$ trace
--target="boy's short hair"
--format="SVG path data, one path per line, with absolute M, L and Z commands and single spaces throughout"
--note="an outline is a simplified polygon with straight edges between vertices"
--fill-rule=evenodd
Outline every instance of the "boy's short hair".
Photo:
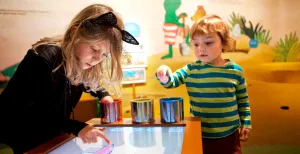
M 194 36 L 199 35 L 206 35 L 209 33 L 217 32 L 218 35 L 221 39 L 222 44 L 224 49 L 223 50 L 227 51 L 231 50 L 232 46 L 232 42 L 233 40 L 230 36 L 230 31 L 228 26 L 227 25 L 219 16 L 215 15 L 206 15 L 199 20 L 194 23 L 190 32 L 192 40 Z

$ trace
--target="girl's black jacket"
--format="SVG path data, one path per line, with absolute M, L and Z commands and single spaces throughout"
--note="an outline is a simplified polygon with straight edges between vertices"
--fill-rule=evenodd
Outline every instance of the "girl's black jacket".
M 86 123 L 69 118 L 79 100 L 82 94 L 85 89 L 82 85 L 76 86 L 70 84 L 65 75 L 64 67 L 60 67 L 57 71 L 53 72 L 53 70 L 62 63 L 63 59 L 62 52 L 59 47 L 50 45 L 41 45 L 35 50 L 29 49 L 24 59 L 20 63 L 16 71 L 6 87 L 0 95 L 0 143 L 4 143 L 12 148 L 15 153 L 23 153 L 63 133 L 71 133 L 77 136 L 80 130 L 86 126 Z M 90 92 L 92 96 L 97 97 L 100 99 L 109 94 L 104 88 L 96 92 Z

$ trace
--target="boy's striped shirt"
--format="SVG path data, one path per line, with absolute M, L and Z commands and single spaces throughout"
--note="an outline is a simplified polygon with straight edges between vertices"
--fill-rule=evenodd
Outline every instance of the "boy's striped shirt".
M 188 64 L 171 75 L 169 76 L 169 80 L 166 84 L 160 83 L 166 88 L 174 88 L 179 86 L 182 84 L 186 84 L 186 85 L 190 100 L 191 112 L 194 116 L 200 116 L 202 128 L 202 136 L 205 138 L 218 138 L 227 136 L 233 133 L 241 126 L 247 128 L 251 128 L 250 106 L 249 105 L 247 90 L 242 68 L 238 65 L 231 61 L 229 61 L 225 66 L 215 66 L 197 61 L 193 63 Z

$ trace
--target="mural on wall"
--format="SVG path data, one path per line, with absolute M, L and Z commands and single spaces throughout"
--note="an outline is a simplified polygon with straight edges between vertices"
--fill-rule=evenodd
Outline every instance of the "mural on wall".
M 143 41 L 141 33 L 141 29 L 139 25 L 137 23 L 131 22 L 129 22 L 124 24 L 125 25 L 125 29 L 129 32 L 136 38 L 139 43 L 139 45 L 135 45 L 129 44 L 125 42 L 123 44 L 122 66 L 123 68 L 142 67 L 147 67 L 147 54 L 146 54 L 144 49 L 143 48 Z
M 140 26 L 136 23 L 132 22 L 130 22 L 123 24 L 125 25 L 125 29 L 130 33 L 139 41 L 139 45 L 132 45 L 127 43 L 123 43 L 122 67 L 123 73 L 123 77 L 122 84 L 127 84 L 142 83 L 146 82 L 146 68 L 148 63 L 147 60 L 147 55 L 144 49 L 143 48 L 143 44 Z
M 289 35 L 285 35 L 284 39 L 281 38 L 276 44 L 275 46 L 275 50 L 274 51 L 276 55 L 275 54 L 274 62 L 293 62 L 297 61 L 300 62 L 300 42 L 296 32 L 292 33 L 292 31 Z
M 296 32 L 288 34 L 283 38 L 278 41 L 275 46 L 269 44 L 272 39 L 271 33 L 269 29 L 265 28 L 261 23 L 254 23 L 253 21 L 247 20 L 245 16 L 233 11 L 228 20 L 228 25 L 231 30 L 232 37 L 234 40 L 233 49 L 228 52 L 236 53 L 234 52 L 246 53 L 246 58 L 239 56 L 235 56 L 234 60 L 239 60 L 243 59 L 247 62 L 260 62 L 264 63 L 271 62 L 277 62 L 300 61 L 300 47 L 298 39 Z M 181 13 L 177 16 L 176 10 L 180 9 L 181 0 L 164 0 L 165 18 L 164 27 L 163 25 L 165 44 L 169 45 L 168 46 L 168 53 L 160 58 L 163 59 L 175 58 L 173 53 L 178 51 L 173 49 L 175 45 L 177 41 L 179 46 L 178 50 L 181 56 L 189 56 L 191 52 L 190 46 L 191 46 L 190 42 L 189 27 L 186 23 L 186 17 L 189 16 L 185 13 Z M 206 10 L 204 9 L 203 5 L 198 5 L 195 12 L 190 18 L 194 23 L 207 14 Z M 178 37 L 179 33 L 182 38 Z M 225 58 L 227 53 L 225 53 Z
M 198 20 L 206 15 L 206 12 L 203 6 L 202 5 L 198 5 L 197 9 L 193 16 L 192 15 L 191 20 L 195 22 L 198 21 Z
M 286 36 L 278 41 L 274 47 L 269 44 L 272 39 L 270 30 L 265 28 L 261 23 L 254 23 L 253 21 L 247 20 L 245 16 L 235 12 L 231 12 L 233 13 L 230 15 L 228 24 L 231 30 L 231 33 L 234 40 L 233 48 L 231 52 L 239 52 L 249 54 L 244 56 L 246 56 L 260 62 L 272 62 L 295 61 L 299 61 L 299 47 L 298 38 L 296 33 L 292 33 Z M 178 51 L 173 49 L 177 41 L 179 46 L 178 49 L 181 56 L 189 56 L 191 52 L 190 46 L 191 47 L 189 35 L 189 27 L 186 23 L 186 18 L 194 22 L 198 20 L 207 14 L 206 10 L 204 9 L 203 5 L 198 5 L 197 9 L 193 15 L 189 19 L 187 13 L 175 13 L 181 7 L 182 0 L 164 0 L 165 19 L 163 27 L 165 44 L 169 45 L 168 46 L 168 53 L 160 58 L 163 59 L 175 58 L 173 53 Z
M 245 17 L 237 13 L 233 12 L 230 17 L 229 22 L 229 27 L 231 28 L 232 32 L 231 32 L 234 39 L 234 47 L 233 52 L 244 52 L 250 54 L 256 53 L 252 58 L 260 59 L 266 62 L 287 62 L 300 61 L 300 43 L 296 32 L 291 32 L 290 34 L 286 34 L 284 38 L 282 38 L 277 42 L 275 46 L 270 46 L 269 44 L 272 38 L 270 34 L 270 30 L 265 29 L 259 22 L 254 26 L 252 22 L 248 21 L 249 26 L 246 25 L 247 21 Z M 264 53 L 269 53 L 267 54 L 260 54 L 257 52 Z
M 182 13 L 178 15 L 176 14 L 176 10 L 180 7 L 181 3 L 181 0 L 165 0 L 164 3 L 165 15 L 165 19 L 163 27 L 164 34 L 165 44 L 168 44 L 169 48 L 168 49 L 168 54 L 165 55 L 160 58 L 163 59 L 172 58 L 173 56 L 173 45 L 177 44 L 176 43 L 176 38 L 180 29 L 183 29 L 183 38 L 187 38 L 182 40 L 185 40 L 181 42 L 181 47 L 183 50 L 188 52 L 189 51 L 188 46 L 190 44 L 189 41 L 189 36 L 186 32 L 188 28 L 185 24 L 185 19 L 187 16 L 187 14 L 186 13 Z M 184 20 L 183 21 L 183 23 L 180 22 L 180 19 Z M 183 54 L 186 55 L 186 53 Z
M 258 23 L 254 26 L 253 27 L 253 23 L 250 21 L 248 21 L 248 22 L 250 26 L 246 26 L 247 22 L 246 18 L 243 16 L 237 13 L 233 12 L 230 16 L 229 23 L 230 23 L 229 27 L 231 28 L 233 37 L 235 40 L 239 38 L 240 36 L 243 37 L 241 41 L 242 46 L 237 46 L 239 47 L 233 46 L 235 47 L 234 51 L 246 52 L 247 53 L 250 47 L 251 48 L 257 48 L 259 43 L 260 44 L 262 43 L 268 45 L 272 38 L 270 35 L 270 31 L 263 28 L 263 26 Z M 234 35 L 237 34 L 240 29 L 240 35 Z M 250 39 L 249 41 L 247 40 Z M 247 46 L 248 43 L 248 48 Z M 246 48 L 245 46 L 246 44 Z
M 132 68 L 124 70 L 123 71 L 123 77 L 122 84 L 126 84 L 141 83 L 145 83 L 146 81 L 146 73 L 145 68 Z
M 177 17 L 176 10 L 180 7 L 181 3 L 181 0 L 165 0 L 164 3 L 165 13 L 166 11 L 165 17 L 165 21 L 163 27 L 165 43 L 169 45 L 168 52 L 169 53 L 161 57 L 161 59 L 173 58 L 173 47 L 176 43 L 177 39 L 177 35 L 180 34 L 181 36 L 179 46 L 179 51 L 182 56 L 189 56 L 190 54 L 190 45 L 191 47 L 190 40 L 190 31 L 189 27 L 186 23 L 186 18 L 188 17 L 186 13 L 180 13 Z M 199 5 L 193 16 L 191 18 L 192 22 L 193 20 L 194 22 L 198 20 L 202 17 L 206 15 L 206 11 L 204 9 L 202 5 Z

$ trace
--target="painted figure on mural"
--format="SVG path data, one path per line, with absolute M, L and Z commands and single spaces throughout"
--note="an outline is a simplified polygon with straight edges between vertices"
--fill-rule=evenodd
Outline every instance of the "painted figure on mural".
M 185 27 L 185 24 L 180 22 L 179 22 L 181 17 L 183 18 L 187 15 L 184 13 L 182 13 L 179 15 L 176 14 L 176 10 L 180 7 L 181 3 L 181 0 L 165 0 L 164 3 L 164 7 L 166 12 L 165 17 L 165 22 L 163 28 L 164 33 L 165 43 L 169 45 L 168 54 L 167 54 L 160 58 L 163 59 L 172 58 L 173 56 L 173 45 L 175 45 L 178 32 L 180 29 Z M 188 39 L 187 43 L 189 41 Z
M 206 15 L 206 12 L 203 6 L 201 5 L 200 4 L 197 8 L 196 12 L 194 14 L 191 18 L 192 21 L 196 22 L 197 21 Z

